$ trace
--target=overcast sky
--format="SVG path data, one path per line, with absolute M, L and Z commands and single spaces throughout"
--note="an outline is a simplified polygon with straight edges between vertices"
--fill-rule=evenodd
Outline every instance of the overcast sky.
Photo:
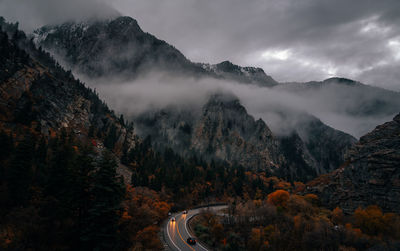
M 19 20 L 22 28 L 29 30 L 39 25 L 58 22 L 71 18 L 79 18 L 96 15 L 96 16 L 115 15 L 116 11 L 122 14 L 131 16 L 136 19 L 144 30 L 174 45 L 193 61 L 215 63 L 225 60 L 230 60 L 237 64 L 263 67 L 264 71 L 280 82 L 320 80 L 333 76 L 347 77 L 369 84 L 400 91 L 400 0 L 234 0 L 71 0 L 67 1 L 55 0 L 0 0 L 0 14 L 13 21 Z

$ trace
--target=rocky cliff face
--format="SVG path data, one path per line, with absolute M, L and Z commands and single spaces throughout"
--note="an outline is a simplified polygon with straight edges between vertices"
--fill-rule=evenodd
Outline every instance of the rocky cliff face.
M 2 51 L 0 61 L 1 68 L 0 73 L 0 109 L 1 127 L 13 131 L 26 128 L 34 132 L 50 136 L 63 128 L 83 137 L 91 137 L 103 141 L 118 153 L 125 147 L 130 148 L 135 144 L 136 137 L 133 128 L 125 126 L 121 120 L 117 118 L 99 98 L 96 94 L 74 78 L 70 72 L 66 72 L 45 52 L 37 49 L 25 36 L 23 32 L 18 31 L 16 26 L 10 25 L 1 20 L 2 31 L 0 35 L 1 44 L 0 50 Z
M 304 143 L 310 154 L 313 158 L 315 162 L 316 172 L 318 175 L 330 172 L 338 168 L 344 161 L 344 156 L 347 151 L 357 140 L 350 135 L 338 130 L 336 130 L 326 125 L 316 118 L 310 115 L 304 114 L 304 119 L 299 122 L 295 127 L 297 132 Z
M 265 123 L 260 119 L 256 121 L 247 112 L 237 99 L 228 96 L 214 95 L 203 108 L 202 115 L 195 125 L 192 136 L 191 144 L 191 148 L 203 156 L 214 156 L 219 159 L 225 160 L 255 169 L 262 167 L 273 172 L 279 165 L 280 161 L 280 157 L 278 149 L 278 143 Z
M 310 118 L 308 123 L 304 122 L 303 130 L 300 134 L 294 131 L 291 135 L 275 137 L 264 121 L 255 119 L 247 113 L 246 109 L 242 106 L 237 98 L 229 95 L 218 94 L 211 97 L 201 110 L 192 109 L 186 110 L 175 108 L 165 109 L 159 112 L 142 114 L 135 121 L 139 134 L 144 137 L 151 136 L 154 147 L 160 150 L 170 147 L 184 156 L 196 155 L 208 160 L 215 159 L 222 160 L 232 164 L 239 164 L 249 169 L 255 170 L 259 169 L 268 171 L 272 174 L 292 180 L 301 180 L 306 181 L 314 178 L 319 174 L 328 172 L 338 167 L 334 163 L 343 163 L 343 153 L 355 140 L 352 136 L 337 131 L 325 125 L 315 118 Z M 316 137 L 309 137 L 305 140 L 301 139 L 301 134 L 316 133 Z
M 232 164 L 239 164 L 249 168 L 257 169 L 261 167 L 271 170 L 278 166 L 279 161 L 278 143 L 265 123 L 261 120 L 256 121 L 248 114 L 246 110 L 235 97 L 228 95 L 217 94 L 212 96 L 200 111 L 193 111 L 173 109 L 168 109 L 152 114 L 144 114 L 136 119 L 136 124 L 140 133 L 144 136 L 150 135 L 155 143 L 156 148 L 161 148 L 170 147 L 184 155 L 189 155 L 194 154 L 206 159 L 217 159 L 226 161 Z
M 320 177 L 308 184 L 308 191 L 319 194 L 323 204 L 329 207 L 339 206 L 348 212 L 353 210 L 360 206 L 365 206 L 375 204 L 381 207 L 386 211 L 400 212 L 400 113 L 393 120 L 377 127 L 371 132 L 360 138 L 360 141 L 350 149 L 347 155 L 345 164 L 340 168 L 329 174 Z
M 34 32 L 35 38 L 37 43 L 57 55 L 66 62 L 67 66 L 80 73 L 92 77 L 109 77 L 113 75 L 129 78 L 135 77 L 139 73 L 154 68 L 158 70 L 166 70 L 183 72 L 188 71 L 192 72 L 200 69 L 196 67 L 177 50 L 172 46 L 161 40 L 147 33 L 143 32 L 135 20 L 129 17 L 120 17 L 112 20 L 96 21 L 81 23 L 67 23 L 57 26 L 46 26 Z

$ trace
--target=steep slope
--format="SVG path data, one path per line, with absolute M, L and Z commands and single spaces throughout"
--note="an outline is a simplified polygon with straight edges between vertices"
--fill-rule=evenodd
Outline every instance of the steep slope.
M 94 92 L 87 88 L 72 76 L 71 72 L 66 72 L 45 52 L 37 49 L 31 41 L 27 40 L 25 34 L 17 29 L 16 25 L 6 24 L 2 18 L 0 24 L 2 30 L 0 34 L 1 47 L 0 70 L 0 124 L 3 129 L 15 132 L 19 130 L 30 130 L 36 133 L 51 136 L 63 128 L 78 135 L 83 138 L 97 139 L 104 142 L 107 147 L 120 154 L 122 149 L 132 147 L 135 143 L 136 138 L 132 127 L 125 126 L 123 121 L 117 118 L 99 98 Z
M 197 154 L 206 159 L 210 159 L 215 158 L 227 161 L 233 164 L 239 164 L 249 168 L 257 168 L 262 167 L 270 169 L 274 168 L 278 164 L 277 142 L 269 129 L 262 120 L 255 121 L 248 113 L 235 97 L 229 95 L 219 94 L 212 95 L 208 102 L 203 106 L 201 111 L 178 110 L 177 108 L 169 108 L 153 114 L 147 113 L 141 115 L 135 120 L 139 132 L 144 136 L 150 135 L 155 143 L 157 148 L 171 147 L 184 155 Z
M 277 84 L 272 78 L 266 75 L 262 69 L 250 67 L 241 67 L 228 62 L 223 62 L 214 66 L 192 63 L 182 53 L 172 46 L 148 33 L 143 32 L 136 21 L 130 17 L 119 17 L 115 19 L 99 21 L 90 21 L 82 23 L 67 23 L 55 26 L 44 26 L 34 32 L 35 41 L 41 46 L 53 53 L 70 68 L 75 72 L 92 77 L 100 77 L 124 79 L 131 79 L 151 71 L 165 71 L 171 74 L 234 80 L 238 82 L 249 83 L 265 86 L 271 86 Z
M 304 119 L 298 122 L 295 127 L 297 132 L 311 155 L 315 161 L 316 171 L 318 175 L 330 172 L 338 168 L 344 161 L 344 156 L 346 152 L 357 140 L 352 136 L 341 131 L 333 129 L 332 127 L 328 126 L 315 117 L 307 114 L 303 114 Z
M 136 118 L 135 123 L 139 134 L 143 137 L 151 136 L 155 148 L 160 150 L 170 147 L 184 156 L 196 155 L 208 160 L 215 159 L 222 160 L 232 164 L 239 164 L 250 170 L 266 170 L 272 174 L 291 180 L 310 180 L 319 174 L 334 170 L 343 160 L 343 152 L 356 140 L 351 136 L 337 131 L 325 125 L 316 119 L 310 119 L 308 125 L 304 122 L 302 134 L 317 134 L 314 138 L 310 137 L 305 140 L 295 131 L 288 136 L 275 137 L 266 124 L 260 119 L 256 121 L 253 117 L 248 114 L 237 98 L 226 94 L 218 94 L 211 97 L 201 110 L 176 108 L 170 107 L 154 113 L 146 113 Z
M 91 77 L 100 77 L 114 75 L 123 73 L 129 75 L 126 77 L 133 77 L 140 72 L 152 67 L 159 68 L 156 70 L 194 71 L 194 65 L 188 60 L 176 49 L 164 41 L 162 41 L 147 33 L 143 32 L 134 19 L 127 17 L 120 17 L 113 20 L 95 21 L 84 23 L 66 23 L 59 26 L 46 26 L 36 31 L 37 39 L 38 44 L 58 55 L 67 62 L 69 67 Z
M 364 206 L 376 204 L 386 211 L 400 212 L 400 113 L 393 120 L 377 127 L 371 132 L 362 137 L 358 143 L 349 150 L 345 164 L 340 168 L 329 174 L 320 177 L 308 184 L 308 192 L 318 193 L 323 204 L 329 207 L 339 206 L 349 212 L 360 206 Z
M 278 166 L 280 162 L 277 143 L 278 143 L 267 126 L 261 119 L 256 121 L 247 112 L 237 99 L 228 96 L 220 95 L 213 95 L 203 109 L 203 113 L 193 129 L 191 148 L 203 156 L 212 155 L 218 158 L 252 168 L 258 168 L 263 167 L 267 169 L 272 170 Z

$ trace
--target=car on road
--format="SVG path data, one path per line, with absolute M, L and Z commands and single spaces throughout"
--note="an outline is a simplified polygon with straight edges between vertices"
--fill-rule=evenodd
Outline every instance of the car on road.
M 190 236 L 187 240 L 187 243 L 191 245 L 195 245 L 196 243 L 197 242 L 195 238 L 191 237 Z
M 175 217 L 172 217 L 171 220 L 173 222 L 177 221 L 176 220 Z
M 183 214 L 187 214 L 187 210 L 185 210 L 184 209 Z

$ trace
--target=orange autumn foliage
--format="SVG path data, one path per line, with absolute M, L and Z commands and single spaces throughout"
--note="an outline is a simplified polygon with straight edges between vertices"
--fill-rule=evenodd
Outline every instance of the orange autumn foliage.
M 378 233 L 382 233 L 385 229 L 386 225 L 384 219 L 384 215 L 379 207 L 375 205 L 371 206 L 369 206 L 365 209 L 357 208 L 354 213 L 355 223 L 361 230 L 367 234 L 372 235 L 377 235 Z
M 339 225 L 337 224 L 341 224 L 343 223 L 344 213 L 343 215 L 343 210 L 338 207 L 336 207 L 332 212 L 332 220 L 334 224 Z
M 291 184 L 289 182 L 283 181 L 278 182 L 275 186 L 274 184 L 274 189 L 283 190 L 289 191 L 291 188 Z
M 295 180 L 294 185 L 296 194 L 297 193 L 302 192 L 304 191 L 306 187 L 304 183 L 302 182 L 296 182 Z
M 302 219 L 300 215 L 297 215 L 293 217 L 294 226 L 296 230 L 299 230 L 301 226 L 302 222 Z
M 153 225 L 145 228 L 137 233 L 136 237 L 137 241 L 141 243 L 145 250 L 161 250 L 162 248 L 162 244 L 158 236 L 159 227 Z
M 317 195 L 313 194 L 306 194 L 304 197 L 305 200 L 313 205 L 318 205 L 319 203 L 319 199 Z
M 269 203 L 274 205 L 277 206 L 285 207 L 288 201 L 290 196 L 289 192 L 288 192 L 284 190 L 276 190 L 276 191 L 268 195 L 268 201 Z

